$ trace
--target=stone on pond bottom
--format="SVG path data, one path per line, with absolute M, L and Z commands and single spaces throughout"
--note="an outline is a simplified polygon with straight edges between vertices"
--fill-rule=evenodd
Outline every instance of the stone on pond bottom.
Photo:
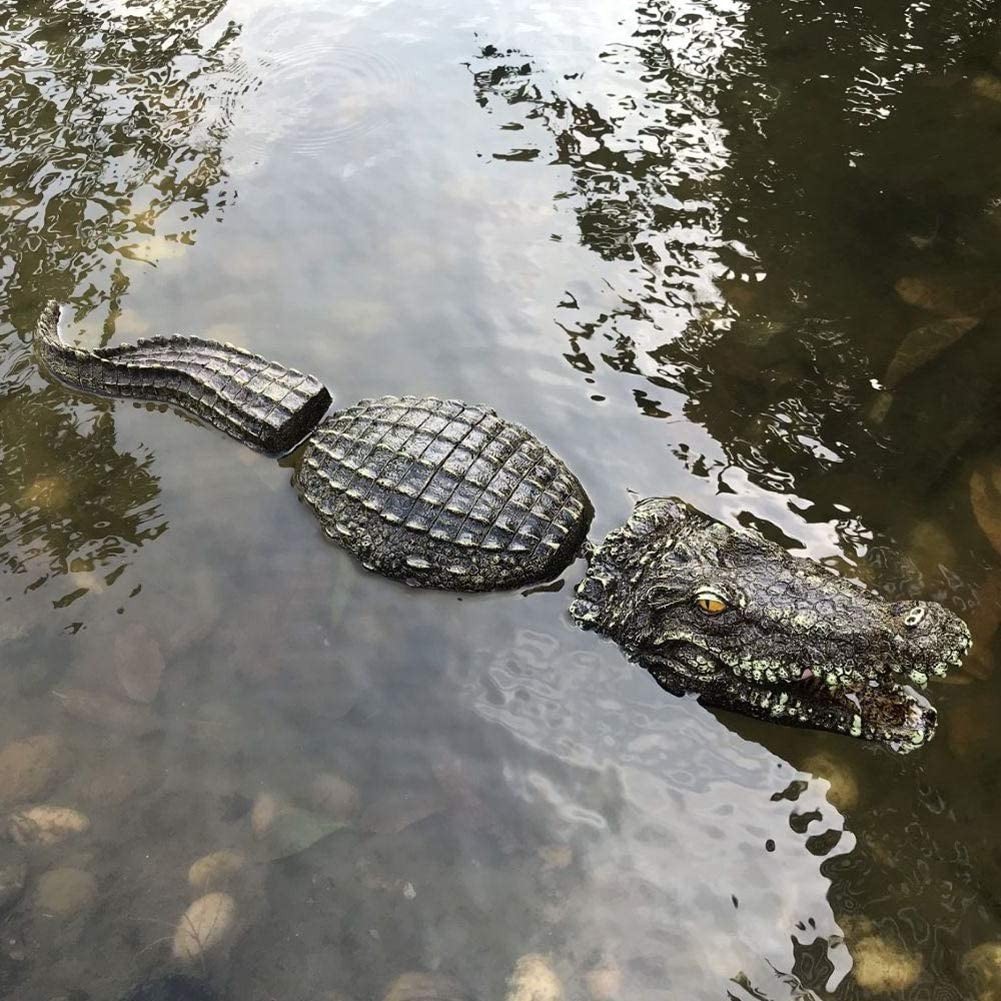
M 59 917 L 70 917 L 79 913 L 89 907 L 97 897 L 97 882 L 90 873 L 76 868 L 63 867 L 50 870 L 41 876 L 35 894 L 35 903 L 41 912 Z
M 508 983 L 507 1001 L 561 1001 L 564 997 L 562 982 L 545 957 L 539 954 L 526 954 L 518 960 Z
M 192 888 L 203 893 L 209 890 L 225 885 L 241 872 L 248 862 L 243 855 L 230 851 L 223 850 L 201 857 L 190 866 L 188 873 L 188 881 Z
M 213 892 L 200 897 L 189 906 L 178 923 L 173 940 L 173 955 L 180 960 L 190 962 L 197 961 L 227 938 L 235 923 L 236 913 L 236 902 L 230 895 L 222 892 Z
M 456 979 L 450 976 L 438 973 L 410 972 L 401 975 L 392 982 L 383 1001 L 471 1001 L 470 996 Z
M 58 777 L 63 744 L 56 735 L 42 734 L 8 743 L 0 751 L 0 805 L 13 805 L 37 798 L 45 793 Z
M 23 845 L 53 845 L 73 835 L 84 833 L 90 828 L 90 821 L 85 815 L 71 808 L 47 805 L 40 805 L 17 811 L 8 817 L 7 828 L 9 836 L 17 843 Z

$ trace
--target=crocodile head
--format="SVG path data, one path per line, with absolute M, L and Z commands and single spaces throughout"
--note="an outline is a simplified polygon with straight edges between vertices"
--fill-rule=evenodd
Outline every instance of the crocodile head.
M 672 497 L 640 500 L 627 524 L 609 535 L 594 551 L 588 573 L 578 588 L 570 613 L 580 625 L 595 629 L 615 640 L 668 690 L 697 692 L 704 703 L 762 718 L 875 740 L 903 753 L 928 742 L 935 729 L 936 711 L 917 690 L 959 664 L 972 645 L 968 628 L 957 616 L 934 602 L 893 602 L 809 559 L 798 558 L 759 536 L 733 530 Z

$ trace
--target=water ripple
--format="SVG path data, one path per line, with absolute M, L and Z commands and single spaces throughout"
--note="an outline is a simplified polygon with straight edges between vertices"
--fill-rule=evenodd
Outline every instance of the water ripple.
M 273 8 L 250 21 L 243 38 L 248 69 L 234 79 L 228 95 L 222 100 L 222 113 L 232 120 L 234 152 L 255 157 L 272 147 L 281 149 L 283 155 L 320 156 L 331 148 L 387 126 L 402 105 L 406 81 L 401 69 L 376 51 L 346 43 L 347 22 L 315 10 L 293 15 L 286 10 Z

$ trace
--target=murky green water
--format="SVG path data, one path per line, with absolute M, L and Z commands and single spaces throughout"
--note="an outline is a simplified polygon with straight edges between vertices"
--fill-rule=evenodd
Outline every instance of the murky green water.
M 1001 29 L 992 3 L 794 2 L 464 3 L 459 0 L 64 2 L 0 4 L 0 600 L 0 803 L 8 810 L 25 798 L 82 812 L 89 828 L 3 856 L 28 861 L 26 890 L 0 911 L 0 997 L 116 1001 L 140 980 L 177 967 L 175 930 L 199 890 L 187 874 L 196 858 L 226 850 L 248 860 L 238 875 L 207 887 L 233 896 L 232 928 L 187 965 L 227 1000 L 381 1000 L 395 977 L 418 969 L 456 976 L 481 1000 L 499 999 L 520 956 L 543 953 L 571 999 L 999 998 L 1001 990 L 968 980 L 970 949 L 1001 940 L 1000 694 L 992 642 L 1001 613 Z M 943 721 L 934 744 L 908 759 L 835 736 L 768 726 L 672 698 L 609 644 L 573 628 L 564 612 L 579 566 L 553 591 L 474 597 L 414 592 L 368 574 L 327 543 L 289 485 L 289 470 L 162 408 L 81 397 L 41 377 L 31 358 L 31 326 L 50 295 L 73 303 L 76 335 L 94 345 L 176 330 L 229 340 L 319 375 L 343 404 L 381 393 L 431 393 L 485 402 L 532 428 L 570 463 L 595 501 L 597 535 L 623 522 L 635 495 L 674 494 L 896 593 L 937 598 L 970 619 L 979 649 L 966 671 L 933 693 Z

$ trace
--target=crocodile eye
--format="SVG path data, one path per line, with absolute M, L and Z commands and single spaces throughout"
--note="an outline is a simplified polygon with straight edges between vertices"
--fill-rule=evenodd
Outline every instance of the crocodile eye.
M 716 616 L 726 611 L 729 606 L 726 600 L 716 592 L 707 590 L 696 593 L 695 602 L 698 608 L 705 614 L 709 616 Z

